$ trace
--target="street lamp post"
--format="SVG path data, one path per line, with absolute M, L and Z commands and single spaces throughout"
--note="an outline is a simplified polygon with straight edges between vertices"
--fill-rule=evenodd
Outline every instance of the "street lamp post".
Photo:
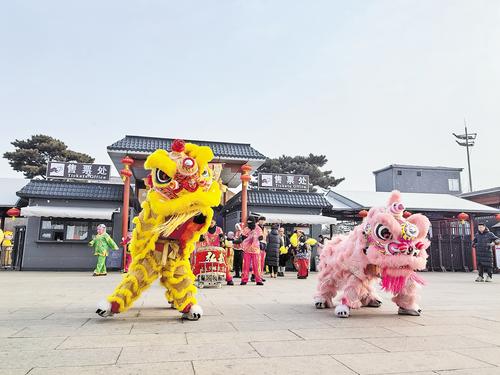
M 466 147 L 467 157 L 468 170 L 469 180 L 469 188 L 472 193 L 473 189 L 472 184 L 472 178 L 470 160 L 470 153 L 469 148 L 474 146 L 476 137 L 477 137 L 477 133 L 468 133 L 467 126 L 465 120 L 464 121 L 465 134 L 459 134 L 451 133 L 455 136 L 457 144 L 461 146 Z

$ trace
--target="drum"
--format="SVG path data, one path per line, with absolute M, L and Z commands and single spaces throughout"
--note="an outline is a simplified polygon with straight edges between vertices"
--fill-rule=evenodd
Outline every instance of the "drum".
M 226 273 L 226 268 L 225 249 L 220 247 L 210 246 L 196 248 L 192 260 L 192 269 L 195 276 L 199 275 L 201 273 Z

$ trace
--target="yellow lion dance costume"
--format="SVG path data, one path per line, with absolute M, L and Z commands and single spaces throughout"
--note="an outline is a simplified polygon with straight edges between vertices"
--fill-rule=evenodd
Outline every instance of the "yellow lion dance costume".
M 192 272 L 189 259 L 195 245 L 201 234 L 206 232 L 213 216 L 212 208 L 220 204 L 221 192 L 208 163 L 214 158 L 210 147 L 196 145 L 177 140 L 172 143 L 172 149 L 170 153 L 162 149 L 157 150 L 146 159 L 145 168 L 151 171 L 147 181 L 150 188 L 140 214 L 134 219 L 135 227 L 129 247 L 133 260 L 128 273 L 107 300 L 99 304 L 96 313 L 104 317 L 128 310 L 139 296 L 146 289 L 158 278 L 166 290 L 167 301 L 183 314 L 183 318 L 196 321 L 203 315 L 203 310 L 197 303 L 195 296 L 197 290 L 194 284 L 195 277 Z

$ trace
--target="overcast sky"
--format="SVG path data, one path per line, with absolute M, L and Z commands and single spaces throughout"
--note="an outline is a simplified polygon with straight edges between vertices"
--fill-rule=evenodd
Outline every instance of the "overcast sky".
M 394 163 L 466 167 L 466 150 L 455 144 L 451 132 L 462 132 L 465 117 L 471 130 L 479 134 L 471 155 L 474 189 L 500 186 L 500 2 L 496 0 L 334 1 L 221 1 L 102 1 L 24 0 L 1 2 L 0 10 L 0 152 L 10 150 L 10 140 L 41 133 L 60 138 L 74 150 L 89 153 L 99 162 L 110 163 L 105 147 L 127 134 L 251 143 L 254 148 L 268 156 L 316 153 L 327 155 L 334 176 L 347 178 L 338 188 L 353 190 L 374 190 L 373 170 Z M 3 158 L 0 162 L 0 176 L 17 176 Z M 461 178 L 466 181 L 466 169 Z

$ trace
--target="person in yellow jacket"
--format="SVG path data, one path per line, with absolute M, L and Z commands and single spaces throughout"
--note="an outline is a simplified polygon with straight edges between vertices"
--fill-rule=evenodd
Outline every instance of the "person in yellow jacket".
M 109 250 L 119 250 L 117 245 L 108 233 L 106 233 L 106 227 L 104 224 L 100 224 L 97 228 L 97 235 L 93 237 L 93 240 L 89 242 L 89 246 L 94 247 L 94 255 L 97 256 L 97 262 L 96 267 L 94 271 L 93 276 L 103 276 L 107 275 L 106 264 L 106 258 L 109 254 Z
M 12 263 L 13 236 L 13 232 L 11 231 L 4 231 L 3 234 L 3 239 L 0 241 L 2 253 L 2 258 L 0 262 L 0 263 L 5 266 L 13 264 Z

